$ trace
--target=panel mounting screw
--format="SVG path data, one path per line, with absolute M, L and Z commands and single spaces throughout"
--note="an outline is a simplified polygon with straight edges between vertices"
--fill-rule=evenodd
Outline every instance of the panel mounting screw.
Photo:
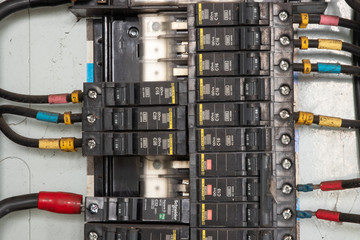
M 89 235 L 89 239 L 92 240 L 98 240 L 98 234 L 95 232 L 90 232 Z
M 93 114 L 91 114 L 87 116 L 87 119 L 88 123 L 92 124 L 96 122 L 96 116 Z
M 290 235 L 285 235 L 283 238 L 283 240 L 293 240 L 293 237 Z
M 281 11 L 278 16 L 279 16 L 280 21 L 284 22 L 285 21 L 287 20 L 289 16 L 287 12 L 285 11 Z
M 286 158 L 282 160 L 282 166 L 285 170 L 289 170 L 292 166 L 292 164 L 291 160 L 290 160 Z
M 291 142 L 291 137 L 289 135 L 285 134 L 284 133 L 281 137 L 281 143 L 285 145 L 289 145 Z
M 281 95 L 282 95 L 286 96 L 290 94 L 291 90 L 289 86 L 287 85 L 282 85 L 279 90 L 280 90 Z
M 288 119 L 290 116 L 290 114 L 288 110 L 284 109 L 282 110 L 281 110 L 279 114 L 281 119 Z
M 93 203 L 89 205 L 89 209 L 90 213 L 95 214 L 97 214 L 99 210 L 99 206 L 95 203 Z
M 284 219 L 284 220 L 288 220 L 292 217 L 292 213 L 290 209 L 285 209 L 284 211 L 283 209 L 282 215 Z
M 138 37 L 139 33 L 139 31 L 136 27 L 132 27 L 128 30 L 128 34 L 130 38 L 134 38 Z
M 95 148 L 96 146 L 96 141 L 94 139 L 90 139 L 87 141 L 87 145 L 90 150 Z
M 97 92 L 94 90 L 89 90 L 88 93 L 88 97 L 92 99 L 96 99 L 97 97 Z
M 279 66 L 281 70 L 286 71 L 288 70 L 290 65 L 288 61 L 284 60 L 281 60 Z
M 293 187 L 292 186 L 288 184 L 284 184 L 282 187 L 282 193 L 283 193 L 287 195 L 289 195 L 292 191 Z
M 284 35 L 285 36 L 281 36 L 279 40 L 280 40 L 280 44 L 284 46 L 286 46 L 290 44 L 290 40 L 288 36 Z

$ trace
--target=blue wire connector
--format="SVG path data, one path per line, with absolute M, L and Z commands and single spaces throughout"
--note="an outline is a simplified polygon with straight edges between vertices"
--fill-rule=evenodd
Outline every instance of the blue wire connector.
M 302 185 L 301 184 L 297 185 L 297 190 L 300 192 L 310 192 L 314 190 L 314 185 L 312 184 L 306 184 Z
M 312 218 L 313 214 L 311 211 L 297 211 L 297 218 L 303 219 L 306 218 Z

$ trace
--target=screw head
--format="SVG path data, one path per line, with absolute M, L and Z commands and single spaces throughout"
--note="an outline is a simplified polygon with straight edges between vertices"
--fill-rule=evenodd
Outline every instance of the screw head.
M 89 205 L 89 211 L 93 214 L 97 214 L 99 210 L 99 206 L 95 203 L 93 203 Z
M 278 16 L 279 16 L 280 21 L 284 22 L 285 21 L 288 19 L 289 15 L 286 11 L 281 11 Z
M 89 235 L 89 239 L 92 240 L 98 240 L 98 234 L 95 232 L 90 232 Z
M 279 40 L 281 45 L 286 46 L 290 44 L 290 38 L 288 36 L 284 35 L 282 36 L 281 36 Z
M 92 124 L 96 122 L 96 116 L 93 114 L 91 114 L 87 116 L 87 119 L 88 123 Z
M 289 86 L 287 85 L 282 85 L 279 90 L 280 90 L 281 95 L 286 96 L 290 94 L 291 90 Z
M 279 115 L 281 119 L 288 119 L 290 116 L 290 112 L 288 110 L 284 109 L 280 111 Z
M 135 27 L 131 27 L 128 31 L 128 33 L 129 37 L 134 38 L 138 37 L 139 33 L 139 30 Z
M 94 90 L 89 90 L 88 93 L 88 97 L 92 99 L 96 99 L 97 97 L 97 92 Z
M 290 65 L 288 61 L 284 60 L 281 60 L 279 66 L 281 70 L 286 71 L 288 70 Z
M 284 133 L 281 137 L 281 143 L 285 145 L 289 145 L 291 142 L 291 137 L 289 135 L 285 134 Z
M 293 240 L 293 237 L 290 235 L 285 235 L 283 238 L 283 240 Z
M 288 220 L 292 217 L 292 213 L 290 209 L 284 209 L 282 213 L 283 218 L 284 220 Z
M 90 150 L 95 148 L 96 146 L 96 141 L 94 139 L 90 139 L 87 141 L 87 145 Z
M 286 158 L 282 160 L 282 166 L 285 170 L 289 170 L 292 166 L 292 164 L 291 160 L 290 160 Z
M 287 195 L 289 195 L 292 191 L 293 187 L 292 186 L 288 184 L 284 184 L 282 187 L 282 193 L 283 193 Z

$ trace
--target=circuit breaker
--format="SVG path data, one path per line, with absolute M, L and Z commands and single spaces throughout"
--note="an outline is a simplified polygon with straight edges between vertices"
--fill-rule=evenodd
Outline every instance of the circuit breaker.
M 94 168 L 94 196 L 86 197 L 85 208 L 85 239 L 118 240 L 122 239 L 207 240 L 295 240 L 297 236 L 296 220 L 295 149 L 295 134 L 292 116 L 294 100 L 293 93 L 293 37 L 292 14 L 298 10 L 291 3 L 271 2 L 239 2 L 135 1 L 118 0 L 76 4 L 73 9 L 75 13 L 97 16 L 112 10 L 113 14 L 94 20 L 90 38 L 94 51 L 93 75 L 89 82 L 84 84 L 83 130 L 83 154 L 90 157 Z

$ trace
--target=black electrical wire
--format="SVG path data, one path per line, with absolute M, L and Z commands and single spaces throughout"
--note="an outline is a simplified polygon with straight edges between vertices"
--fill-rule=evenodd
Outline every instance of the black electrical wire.
M 359 12 L 360 14 L 360 1 L 358 0 L 345 0 L 348 5 L 357 12 Z
M 343 18 L 338 17 L 334 16 L 339 19 L 338 20 L 337 26 L 339 26 L 351 29 L 356 31 L 360 31 L 360 23 L 355 21 Z M 308 23 L 311 24 L 322 24 L 321 20 L 322 16 L 328 16 L 326 15 L 312 14 L 308 14 L 309 19 Z M 301 15 L 299 14 L 294 14 L 293 17 L 293 22 L 296 23 L 302 23 Z M 323 24 L 324 25 L 329 25 L 327 24 Z
M 49 96 L 52 96 L 50 95 L 29 95 L 21 94 L 10 92 L 0 88 L 0 98 L 3 98 L 12 101 L 23 103 L 43 104 L 48 104 L 49 102 Z M 66 95 L 66 100 L 69 104 L 70 103 L 72 102 L 71 93 L 67 94 Z M 83 98 L 83 94 L 81 91 L 79 94 L 79 102 L 82 102 Z
M 355 75 L 360 75 L 360 67 L 347 65 L 339 65 L 341 68 L 339 72 L 335 72 L 337 73 L 341 73 Z M 293 71 L 305 72 L 304 71 L 304 64 L 300 63 L 294 63 L 293 66 Z M 311 64 L 311 70 L 312 72 L 331 73 L 335 73 L 331 71 L 325 72 L 327 71 L 319 71 L 318 65 L 319 63 L 317 64 Z M 327 64 L 325 65 L 329 65 L 331 64 Z
M 23 107 L 10 105 L 0 105 L 0 114 L 10 114 L 22 116 L 37 119 L 37 116 L 39 112 L 45 113 L 49 113 L 49 112 L 42 111 Z M 82 114 L 70 114 L 71 123 L 80 122 L 82 122 Z M 57 123 L 64 123 L 64 114 L 58 114 L 58 119 Z M 52 114 L 54 114 L 55 113 L 50 113 Z
M 349 52 L 353 54 L 353 55 L 360 56 L 360 47 L 356 45 L 344 42 L 342 42 L 342 48 L 341 50 Z M 308 47 L 311 48 L 318 48 L 319 44 L 319 40 L 317 39 L 309 39 L 308 42 Z M 296 39 L 295 41 L 294 39 L 294 47 L 301 48 L 302 44 L 300 39 Z
M 64 4 L 71 3 L 71 0 L 6 0 L 0 3 L 0 21 L 6 17 L 18 11 L 30 8 L 44 7 L 47 6 L 55 6 Z
M 323 126 L 328 126 L 344 128 L 353 128 L 360 129 L 360 120 L 353 120 L 337 118 L 324 116 L 319 115 L 315 115 L 311 113 L 300 112 L 296 112 L 292 115 L 294 116 L 294 121 L 298 124 L 304 124 L 308 125 L 315 124 Z M 327 121 L 323 122 L 322 123 L 321 118 L 325 118 L 330 120 L 332 121 Z M 330 122 L 334 122 L 332 120 L 338 121 L 337 122 L 337 124 L 333 124 Z M 308 115 L 309 116 L 311 115 L 310 122 L 308 119 Z M 306 122 L 307 120 L 306 124 L 304 119 L 307 119 Z
M 0 201 L 0 219 L 6 215 L 12 212 L 36 208 L 38 207 L 38 200 L 39 194 L 26 194 L 28 195 L 24 195 L 13 197 L 8 198 Z
M 35 139 L 24 137 L 18 134 L 11 129 L 4 119 L 2 115 L 0 115 L 0 129 L 6 137 L 7 137 L 12 141 L 20 145 L 33 148 L 39 148 L 39 140 L 41 139 Z M 74 148 L 80 148 L 82 145 L 82 139 L 75 139 L 74 142 Z

